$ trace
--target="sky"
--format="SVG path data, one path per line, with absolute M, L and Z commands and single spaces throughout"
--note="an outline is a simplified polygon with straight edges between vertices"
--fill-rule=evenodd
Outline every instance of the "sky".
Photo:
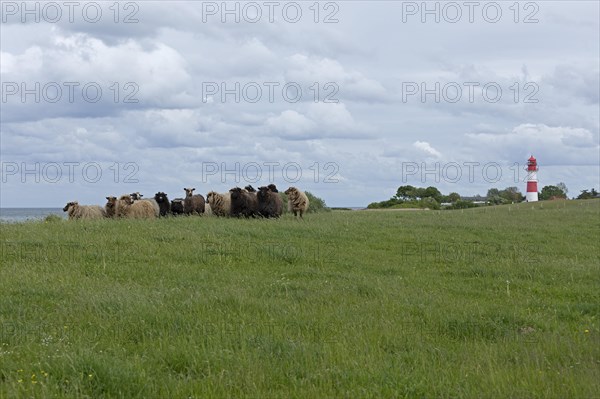
M 282 190 L 292 185 L 324 199 L 328 206 L 362 206 L 392 197 L 400 185 L 435 186 L 444 194 L 485 195 L 489 189 L 516 186 L 525 193 L 526 161 L 532 153 L 538 160 L 539 187 L 565 182 L 571 197 L 600 184 L 600 48 L 599 5 L 598 1 L 474 2 L 339 1 L 205 2 L 200 1 L 74 2 L 38 2 L 2 1 L 0 32 L 0 119 L 1 207 L 60 207 L 73 199 L 86 204 L 105 204 L 105 197 L 138 191 L 149 197 L 162 190 L 172 198 L 184 196 L 184 187 L 194 187 L 198 193 L 223 192 L 235 186 L 276 184 Z

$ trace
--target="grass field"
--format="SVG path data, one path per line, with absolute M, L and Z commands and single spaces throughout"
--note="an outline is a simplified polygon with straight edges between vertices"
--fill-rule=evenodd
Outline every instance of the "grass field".
M 142 397 L 147 398 L 400 398 L 597 398 L 600 394 L 600 269 L 600 200 L 543 202 L 457 211 L 338 211 L 307 215 L 303 223 L 287 215 L 282 220 L 238 220 L 207 218 L 174 218 L 150 221 L 42 222 L 1 226 L 0 305 L 0 398 Z

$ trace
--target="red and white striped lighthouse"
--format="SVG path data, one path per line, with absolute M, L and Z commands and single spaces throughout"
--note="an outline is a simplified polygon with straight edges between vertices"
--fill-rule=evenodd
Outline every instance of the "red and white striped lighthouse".
M 537 185 L 538 181 L 537 178 L 537 174 L 538 168 L 536 159 L 532 156 L 528 159 L 527 166 L 527 189 L 525 202 L 534 202 L 538 201 L 538 192 Z

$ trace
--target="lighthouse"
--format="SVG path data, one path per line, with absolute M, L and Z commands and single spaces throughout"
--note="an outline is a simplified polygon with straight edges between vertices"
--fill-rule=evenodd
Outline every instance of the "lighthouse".
M 532 156 L 528 159 L 527 166 L 527 189 L 525 202 L 538 202 L 537 175 L 538 168 L 536 159 Z

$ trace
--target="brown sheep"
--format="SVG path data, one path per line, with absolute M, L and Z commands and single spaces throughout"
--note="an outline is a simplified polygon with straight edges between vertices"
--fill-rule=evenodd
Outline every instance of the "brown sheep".
M 106 217 L 111 218 L 116 218 L 125 217 L 125 205 L 130 205 L 134 202 L 129 195 L 123 195 L 119 198 L 112 196 L 106 196 L 107 202 L 105 205 L 105 209 Z
M 205 209 L 205 201 L 204 197 L 200 194 L 193 195 L 194 188 L 184 188 L 186 195 L 183 204 L 184 210 L 184 214 L 187 215 L 196 214 L 200 214 L 204 213 Z
M 238 187 L 229 190 L 231 194 L 231 204 L 230 215 L 233 217 L 237 217 L 241 216 L 250 217 L 250 216 L 254 217 L 257 212 L 258 204 L 257 197 L 255 193 L 251 193 Z
M 113 196 L 106 196 L 107 202 L 105 206 L 105 211 L 106 217 L 111 218 L 113 218 L 117 216 L 117 212 L 118 202 L 117 198 Z
M 276 187 L 274 185 L 270 185 L 267 187 L 259 187 L 257 195 L 258 207 L 258 214 L 266 218 L 270 218 L 272 217 L 277 218 L 281 216 L 283 209 L 283 203 L 280 196 L 277 191 Z
M 303 214 L 308 210 L 309 204 L 309 200 L 305 193 L 301 191 L 294 187 L 289 187 L 284 193 L 288 196 L 288 210 L 294 213 L 294 216 L 298 216 L 299 213 L 300 218 L 303 218 Z

